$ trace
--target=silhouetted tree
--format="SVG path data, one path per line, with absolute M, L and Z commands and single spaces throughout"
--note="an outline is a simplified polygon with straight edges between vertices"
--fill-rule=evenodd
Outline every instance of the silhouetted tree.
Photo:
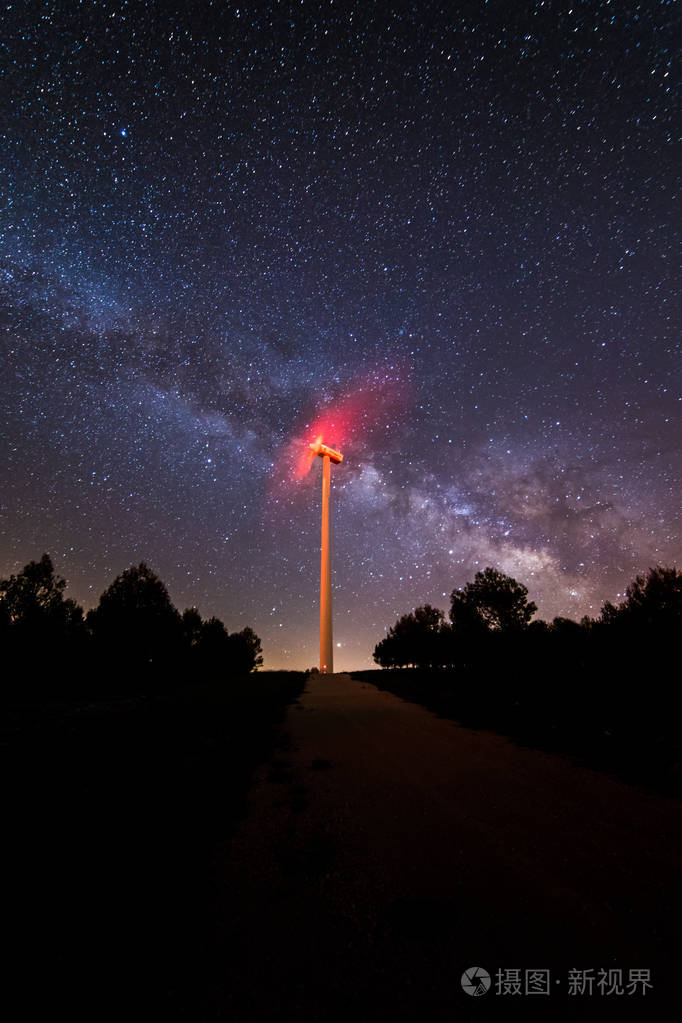
M 88 638 L 83 621 L 83 610 L 72 600 L 64 597 L 65 580 L 55 575 L 50 557 L 45 553 L 39 561 L 31 561 L 17 574 L 0 582 L 0 639 L 6 684 L 3 688 L 3 697 L 12 698 L 16 695 L 58 698 L 69 697 L 81 686 L 82 676 L 87 676 L 86 661 Z
M 430 605 L 424 605 L 401 617 L 389 630 L 387 636 L 375 647 L 374 660 L 383 667 L 400 667 L 411 665 L 422 667 L 431 667 L 441 663 L 441 631 L 443 627 L 443 613 Z
M 200 636 L 197 647 L 198 661 L 202 673 L 210 677 L 226 676 L 229 672 L 229 636 L 223 622 L 216 617 L 212 617 L 201 624 Z
M 649 570 L 647 577 L 639 576 L 626 588 L 626 599 L 616 606 L 609 602 L 604 603 L 598 623 L 604 626 L 613 626 L 639 630 L 645 629 L 668 633 L 679 629 L 682 624 L 682 573 L 673 567 L 669 568 L 658 566 Z
M 454 630 L 463 634 L 484 631 L 510 631 L 525 628 L 537 609 L 535 603 L 527 601 L 528 589 L 513 578 L 488 566 L 483 572 L 477 572 L 473 582 L 452 592 L 450 617 Z
M 187 649 L 192 650 L 199 645 L 201 638 L 203 621 L 197 608 L 194 607 L 185 609 L 182 615 L 182 629 L 183 639 Z
M 475 727 L 492 727 L 551 748 L 568 750 L 625 771 L 627 776 L 662 784 L 666 790 L 681 793 L 679 723 L 682 712 L 682 692 L 669 668 L 679 662 L 679 637 L 682 630 L 682 573 L 675 568 L 657 566 L 631 581 L 620 604 L 605 603 L 597 620 L 585 616 L 579 622 L 558 615 L 550 622 L 530 621 L 536 606 L 528 601 L 526 587 L 490 568 L 452 595 L 452 625 L 439 624 L 439 612 L 426 608 L 401 617 L 374 649 L 374 661 L 386 668 L 448 666 L 455 670 L 398 672 L 376 684 Z
M 65 580 L 55 575 L 50 555 L 44 553 L 39 562 L 31 561 L 18 574 L 0 582 L 0 623 L 17 637 L 30 638 L 38 642 L 53 641 L 57 638 L 70 638 L 82 628 L 83 610 L 74 600 L 64 598 Z
M 230 670 L 236 674 L 248 674 L 258 669 L 263 663 L 261 642 L 259 638 L 251 628 L 247 626 L 239 632 L 229 634 L 229 656 Z
M 397 657 L 397 649 L 391 628 L 387 634 L 375 647 L 373 653 L 373 661 L 384 668 L 392 668 L 400 666 Z
M 260 640 L 250 627 L 246 627 L 239 633 L 229 634 L 223 622 L 215 616 L 203 622 L 198 611 L 194 608 L 185 610 L 182 617 L 183 633 L 190 657 L 190 662 L 200 673 L 213 677 L 246 675 L 263 664 Z
M 171 601 L 165 586 L 154 572 L 143 562 L 126 570 L 114 580 L 101 596 L 98 606 L 88 613 L 86 621 L 101 650 L 118 661 L 123 660 L 136 667 L 152 663 L 156 667 L 165 667 L 174 663 L 182 648 L 182 619 Z
M 553 635 L 568 639 L 572 638 L 576 638 L 584 633 L 585 629 L 584 625 L 566 617 L 556 616 L 552 621 L 549 628 Z
M 25 691 L 27 673 L 43 681 L 31 687 L 36 696 L 48 691 L 57 697 L 131 691 L 126 678 L 130 674 L 134 691 L 153 679 L 152 692 L 161 682 L 199 679 L 206 676 L 233 677 L 250 673 L 263 665 L 261 640 L 249 626 L 230 636 L 221 620 L 213 617 L 204 622 L 197 608 L 187 608 L 181 616 L 172 603 L 165 585 L 144 562 L 121 573 L 102 594 L 97 607 L 91 610 L 84 621 L 82 609 L 72 600 L 64 598 L 65 580 L 55 575 L 50 555 L 44 554 L 40 560 L 28 563 L 20 573 L 0 581 L 0 641 L 7 677 L 13 683 L 2 690 L 13 699 L 18 687 Z

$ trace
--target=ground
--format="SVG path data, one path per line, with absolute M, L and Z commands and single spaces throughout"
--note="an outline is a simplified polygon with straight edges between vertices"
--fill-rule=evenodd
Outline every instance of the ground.
M 31 707 L 6 715 L 0 744 L 7 787 L 5 806 L 5 995 L 16 1019 L 228 1021 L 232 1023 L 401 1020 L 410 1021 L 565 1020 L 670 1020 L 682 1018 L 678 983 L 682 910 L 682 814 L 679 800 L 649 792 L 573 763 L 568 757 L 521 747 L 494 733 L 468 728 L 348 675 L 319 676 L 261 673 L 244 680 L 193 685 L 155 697 Z M 634 994 L 600 993 L 599 970 L 649 970 L 652 989 Z M 464 993 L 461 975 L 474 966 L 490 973 L 492 987 L 478 998 Z M 570 970 L 593 970 L 593 994 L 568 995 Z M 527 970 L 544 970 L 552 994 L 525 994 Z M 513 981 L 517 969 L 523 993 L 497 993 L 497 981 Z
M 679 802 L 643 791 L 573 764 L 568 758 L 523 748 L 489 732 L 469 730 L 347 675 L 311 676 L 304 696 L 288 710 L 277 755 L 256 772 L 245 817 L 232 840 L 216 850 L 215 870 L 220 890 L 217 915 L 224 958 L 214 971 L 207 1013 L 230 1020 L 373 1018 L 476 1020 L 530 1018 L 578 1020 L 677 1018 L 681 1002 L 674 973 L 682 950 L 678 922 L 682 917 L 682 818 Z M 550 970 L 551 995 L 496 994 L 498 971 L 515 970 Z M 652 986 L 645 994 L 602 994 L 596 983 L 600 970 L 621 969 L 626 983 L 631 969 L 650 969 Z M 483 966 L 494 980 L 487 994 L 476 999 L 464 993 L 460 981 L 464 969 Z M 568 996 L 569 970 L 594 970 L 594 994 Z

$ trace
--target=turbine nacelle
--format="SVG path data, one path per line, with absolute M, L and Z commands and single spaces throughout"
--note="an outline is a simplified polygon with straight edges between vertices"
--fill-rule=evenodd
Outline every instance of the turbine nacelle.
M 343 455 L 339 452 L 318 441 L 309 445 L 309 446 L 313 453 L 321 457 L 329 456 L 330 460 L 335 463 L 341 463 L 343 460 Z

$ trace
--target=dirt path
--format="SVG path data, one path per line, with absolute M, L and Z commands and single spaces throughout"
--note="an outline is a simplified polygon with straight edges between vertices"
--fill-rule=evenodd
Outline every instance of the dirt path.
M 682 1019 L 682 987 L 675 978 L 682 949 L 682 814 L 680 805 L 575 766 L 562 757 L 525 749 L 491 733 L 471 731 L 346 675 L 311 678 L 302 700 L 290 709 L 283 730 L 290 740 L 277 759 L 259 770 L 251 792 L 248 814 L 216 872 L 224 879 L 224 904 L 217 912 L 237 950 L 227 961 L 215 1000 L 231 1019 L 373 1019 L 379 1014 L 396 1019 Z M 525 986 L 525 969 L 550 969 L 551 995 L 496 994 L 496 971 L 519 969 Z M 621 969 L 626 983 L 631 969 L 650 969 L 653 988 L 645 994 L 605 994 L 596 985 L 599 969 Z M 490 992 L 478 999 L 464 994 L 459 978 L 470 966 L 484 967 L 494 980 Z M 593 969 L 594 994 L 567 996 L 569 969 Z

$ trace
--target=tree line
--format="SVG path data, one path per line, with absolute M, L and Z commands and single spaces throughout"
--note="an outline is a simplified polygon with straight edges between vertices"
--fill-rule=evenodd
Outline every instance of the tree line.
M 621 647 L 643 642 L 660 650 L 672 643 L 682 624 L 682 573 L 675 568 L 656 566 L 645 576 L 637 576 L 627 588 L 624 599 L 618 606 L 606 601 L 597 618 L 583 617 L 580 622 L 557 616 L 550 622 L 532 619 L 537 610 L 536 604 L 528 599 L 528 588 L 513 578 L 491 567 L 477 573 L 473 581 L 452 592 L 448 621 L 441 610 L 426 604 L 399 618 L 375 648 L 373 658 L 383 668 L 454 668 L 470 661 L 473 656 L 494 644 L 499 647 L 523 646 L 526 651 L 555 641 L 557 648 L 568 643 L 574 647 L 591 641 L 592 647 L 608 645 Z
M 576 621 L 561 616 L 549 621 L 534 620 L 536 609 L 524 585 L 490 567 L 477 574 L 472 582 L 452 592 L 448 620 L 440 610 L 426 604 L 401 617 L 376 646 L 374 660 L 387 671 L 366 673 L 372 683 L 470 727 L 492 729 L 535 747 L 577 755 L 583 762 L 682 798 L 682 743 L 678 729 L 682 711 L 682 689 L 679 678 L 679 638 L 682 631 L 682 573 L 675 568 L 658 566 L 632 580 L 619 603 L 604 602 L 599 614 Z
M 155 689 L 170 678 L 197 679 L 246 675 L 262 665 L 261 641 L 250 626 L 231 634 L 217 616 L 203 620 L 196 607 L 179 612 L 172 602 L 163 581 L 143 562 L 124 571 L 103 591 L 96 606 L 87 613 L 73 600 L 64 596 L 67 581 L 55 574 L 51 557 L 45 553 L 38 561 L 31 561 L 20 572 L 0 581 L 0 648 L 9 679 L 21 686 L 29 683 L 48 694 L 62 695 L 71 688 L 102 687 L 111 691 Z

